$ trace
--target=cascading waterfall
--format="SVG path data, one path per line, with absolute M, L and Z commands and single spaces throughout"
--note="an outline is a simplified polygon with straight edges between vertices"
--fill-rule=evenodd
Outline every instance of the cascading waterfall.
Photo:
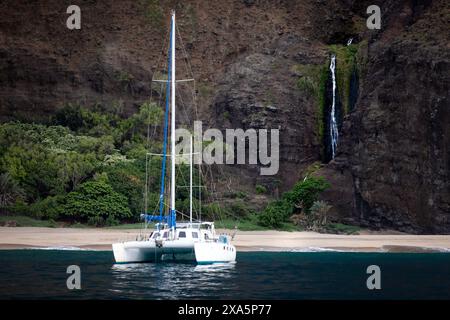
M 336 56 L 332 54 L 330 66 L 330 70 L 332 75 L 332 102 L 331 111 L 329 119 L 330 123 L 329 122 L 330 132 L 330 137 L 332 156 L 332 160 L 335 156 L 336 150 L 339 136 L 336 118 L 336 76 L 335 72 L 336 62 Z

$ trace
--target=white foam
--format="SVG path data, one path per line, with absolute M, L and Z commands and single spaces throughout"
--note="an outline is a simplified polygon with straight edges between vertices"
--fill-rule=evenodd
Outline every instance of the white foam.
M 306 248 L 301 248 L 286 250 L 284 251 L 291 252 L 350 252 L 353 250 L 341 250 L 328 248 L 318 247 L 304 247 Z
M 428 248 L 424 247 L 427 249 L 435 250 L 442 253 L 450 253 L 450 248 L 440 247 L 436 247 Z
M 28 248 L 26 249 L 37 250 L 52 250 L 71 251 L 100 251 L 102 250 L 87 248 L 83 248 L 72 246 L 57 246 L 53 247 L 40 247 Z

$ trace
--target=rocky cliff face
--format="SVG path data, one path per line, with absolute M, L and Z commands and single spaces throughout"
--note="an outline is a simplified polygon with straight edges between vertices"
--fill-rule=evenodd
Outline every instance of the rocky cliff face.
M 351 36 L 356 43 L 367 43 L 359 53 L 362 58 L 357 82 L 352 82 L 349 99 L 356 102 L 343 118 L 337 157 L 317 172 L 327 177 L 334 186 L 323 195 L 334 207 L 335 219 L 377 228 L 387 227 L 412 232 L 450 232 L 449 157 L 449 74 L 448 4 L 444 1 L 323 1 L 303 0 L 155 1 L 82 1 L 79 5 L 82 11 L 82 29 L 70 31 L 66 27 L 68 1 L 5 1 L 0 4 L 0 117 L 2 121 L 17 119 L 44 121 L 57 109 L 68 103 L 90 106 L 99 105 L 121 107 L 129 114 L 152 95 L 150 81 L 161 55 L 162 44 L 165 39 L 170 8 L 176 8 L 180 31 L 196 78 L 200 119 L 217 128 L 280 128 L 280 173 L 273 177 L 262 177 L 255 166 L 231 166 L 225 169 L 234 181 L 233 185 L 251 192 L 257 183 L 266 185 L 273 195 L 292 186 L 312 163 L 322 160 L 323 140 L 317 124 L 322 121 L 316 87 L 299 86 L 299 78 L 313 84 L 321 67 L 329 63 L 329 44 L 344 45 Z M 382 30 L 376 31 L 365 28 L 366 7 L 377 3 L 382 9 Z
M 95 104 L 121 104 L 130 111 L 147 98 L 150 93 L 148 83 L 151 78 L 150 66 L 147 62 L 158 56 L 150 44 L 159 37 L 145 24 L 145 18 L 131 2 L 118 6 L 111 6 L 105 2 L 87 1 L 80 5 L 82 9 L 82 30 L 69 30 L 66 26 L 66 10 L 70 3 L 63 1 L 2 1 L 1 5 L 0 40 L 0 112 L 2 120 L 16 119 L 33 120 L 44 120 L 57 109 L 68 103 L 91 106 Z M 149 53 L 144 47 L 152 48 Z M 125 23 L 124 17 L 129 17 Z
M 335 182 L 335 186 L 327 195 L 339 203 L 341 213 L 346 212 L 349 220 L 373 227 L 388 227 L 410 232 L 450 232 L 449 157 L 449 73 L 450 69 L 448 35 L 445 31 L 445 16 L 449 14 L 449 9 L 444 2 L 435 1 L 422 4 L 406 1 L 402 3 L 386 2 L 387 6 L 391 11 L 384 14 L 387 26 L 378 33 L 369 36 L 367 63 L 361 82 L 361 92 L 354 109 L 345 120 L 337 158 L 322 172 Z

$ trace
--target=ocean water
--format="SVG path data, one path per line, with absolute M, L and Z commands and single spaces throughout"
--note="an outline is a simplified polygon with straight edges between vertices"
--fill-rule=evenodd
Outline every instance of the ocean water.
M 105 251 L 51 250 L 0 250 L 0 299 L 450 299 L 450 253 L 355 253 L 333 252 L 252 252 L 238 253 L 236 265 L 198 266 L 194 263 L 170 263 L 114 264 L 112 252 Z M 381 272 L 381 290 L 368 290 L 366 284 L 368 276 L 366 272 L 368 265 L 379 265 Z M 78 265 L 81 270 L 81 290 L 67 290 L 66 280 L 70 276 L 66 272 L 69 265 Z

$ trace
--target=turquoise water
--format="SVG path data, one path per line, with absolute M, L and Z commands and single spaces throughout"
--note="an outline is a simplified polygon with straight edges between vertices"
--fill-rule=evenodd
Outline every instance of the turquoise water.
M 209 266 L 181 263 L 115 265 L 111 252 L 100 251 L 34 250 L 0 250 L 0 299 L 450 299 L 450 253 L 348 253 L 334 252 L 284 253 L 258 252 L 238 253 L 236 265 Z M 367 275 L 366 268 L 370 265 L 378 265 L 381 269 L 381 290 L 368 290 L 366 286 Z M 69 265 L 78 265 L 81 269 L 81 290 L 68 290 L 66 284 L 67 277 L 66 270 Z

